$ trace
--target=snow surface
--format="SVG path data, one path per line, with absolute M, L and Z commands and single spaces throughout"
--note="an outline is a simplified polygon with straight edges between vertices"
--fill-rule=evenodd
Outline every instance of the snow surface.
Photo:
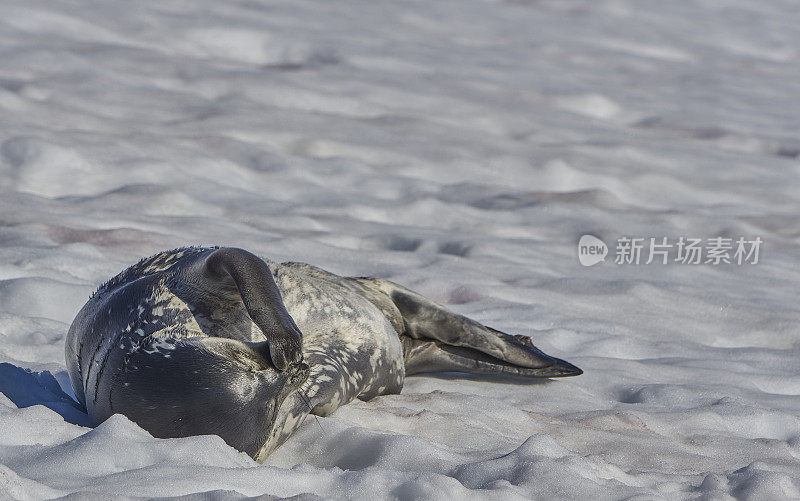
M 0 400 L 0 498 L 37 499 L 172 496 L 226 500 L 255 495 L 410 499 L 637 498 L 775 499 L 800 496 L 800 268 L 800 162 L 800 15 L 795 0 L 662 2 L 637 0 L 235 1 L 1 0 L 0 5 Z M 388 277 L 501 330 L 531 335 L 539 347 L 586 370 L 579 378 L 541 382 L 443 374 L 409 378 L 402 393 L 349 404 L 328 418 L 308 419 L 296 436 L 260 466 L 214 437 L 157 440 L 120 415 L 93 429 L 71 399 L 62 351 L 68 324 L 94 288 L 142 256 L 186 244 L 236 245 L 276 260 L 303 260 L 338 273 Z M 621 236 L 762 237 L 764 244 L 758 265 L 578 265 L 575 243 L 586 232 L 611 241 Z

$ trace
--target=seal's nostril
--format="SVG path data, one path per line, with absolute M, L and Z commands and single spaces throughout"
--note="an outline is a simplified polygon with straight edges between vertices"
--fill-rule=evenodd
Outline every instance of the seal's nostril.
M 299 384 L 305 381 L 309 377 L 310 373 L 310 367 L 306 363 L 302 362 L 298 362 L 290 365 L 287 369 L 288 376 L 290 381 L 295 384 Z
M 293 375 L 299 374 L 306 373 L 310 371 L 310 367 L 306 363 L 302 362 L 296 362 L 288 365 L 287 372 Z

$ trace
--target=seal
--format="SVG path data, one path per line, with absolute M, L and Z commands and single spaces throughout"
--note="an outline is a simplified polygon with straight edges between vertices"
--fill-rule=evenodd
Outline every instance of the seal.
M 68 372 L 76 396 L 96 424 L 119 412 L 159 438 L 214 434 L 261 462 L 296 430 L 308 414 L 327 415 L 356 398 L 367 400 L 379 395 L 400 393 L 406 375 L 435 371 L 508 374 L 533 378 L 575 376 L 583 372 L 572 364 L 539 351 L 528 336 L 506 334 L 455 313 L 413 291 L 381 278 L 342 277 L 304 263 L 274 263 L 242 249 L 191 247 L 159 253 L 132 266 L 102 285 L 82 308 L 69 328 L 65 350 Z

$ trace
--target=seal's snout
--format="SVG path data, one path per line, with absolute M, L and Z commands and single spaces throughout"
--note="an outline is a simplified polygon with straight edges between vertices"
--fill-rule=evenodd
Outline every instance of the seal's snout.
M 301 384 L 309 377 L 310 373 L 310 368 L 307 363 L 300 361 L 302 362 L 296 362 L 289 365 L 286 372 L 288 373 L 290 381 L 294 384 Z

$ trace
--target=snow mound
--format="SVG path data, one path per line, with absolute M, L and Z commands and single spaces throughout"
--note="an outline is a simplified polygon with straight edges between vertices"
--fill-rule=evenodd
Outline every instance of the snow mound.
M 136 2 L 0 0 L 0 479 L 0 499 L 243 499 L 249 496 L 378 499 L 783 499 L 800 497 L 800 305 L 797 300 L 800 268 L 798 97 L 800 20 L 789 0 L 676 2 L 621 0 L 453 0 L 390 2 L 193 1 Z M 73 397 L 64 362 L 64 338 L 74 315 L 97 286 L 143 256 L 193 243 L 238 246 L 272 259 L 310 262 L 336 273 L 389 278 L 500 330 L 532 336 L 540 349 L 581 366 L 584 376 L 556 381 L 436 374 L 408 378 L 402 393 L 349 404 L 328 418 L 307 418 L 298 433 L 261 466 L 212 436 L 157 440 L 120 415 L 94 428 Z M 614 242 L 620 237 L 762 238 L 764 244 L 758 265 L 614 264 Z M 606 263 L 581 267 L 575 245 L 587 233 L 610 244 Z

